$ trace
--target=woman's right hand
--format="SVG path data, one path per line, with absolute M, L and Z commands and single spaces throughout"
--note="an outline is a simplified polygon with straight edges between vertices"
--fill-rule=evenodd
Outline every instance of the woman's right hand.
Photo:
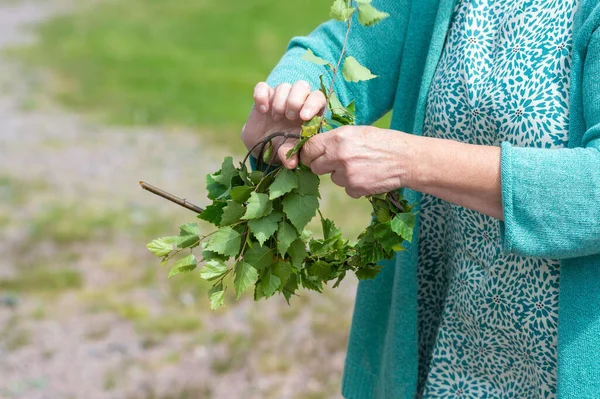
M 250 115 L 242 131 L 242 140 L 249 150 L 270 134 L 278 132 L 299 134 L 302 124 L 321 112 L 326 107 L 326 97 L 320 90 L 312 91 L 310 85 L 307 81 L 298 81 L 292 85 L 285 83 L 281 84 L 275 88 L 271 88 L 267 83 L 261 82 L 256 85 L 254 91 L 254 105 Z M 288 140 L 281 146 L 282 138 L 273 140 L 274 148 L 278 148 L 277 157 L 287 168 L 295 168 L 298 164 L 297 155 L 287 160 L 285 155 L 294 145 L 296 140 Z

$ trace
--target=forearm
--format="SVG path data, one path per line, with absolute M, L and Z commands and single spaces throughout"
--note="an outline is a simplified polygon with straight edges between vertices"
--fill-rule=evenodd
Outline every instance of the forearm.
M 467 144 L 449 140 L 414 136 L 409 139 L 410 147 L 410 162 L 412 166 L 410 176 L 405 186 L 411 189 L 432 195 L 444 200 L 482 213 L 503 221 L 500 166 L 501 148 L 495 147 Z

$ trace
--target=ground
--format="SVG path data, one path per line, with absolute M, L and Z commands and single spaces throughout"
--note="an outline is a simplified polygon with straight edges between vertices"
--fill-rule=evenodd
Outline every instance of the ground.
M 145 243 L 157 236 L 175 233 L 178 225 L 194 220 L 194 215 L 140 190 L 137 181 L 145 180 L 203 205 L 204 175 L 217 169 L 223 156 L 237 151 L 209 138 L 215 135 L 209 128 L 156 126 L 124 127 L 117 123 L 107 126 L 93 118 L 73 113 L 39 89 L 54 79 L 43 69 L 31 70 L 3 51 L 0 57 L 0 306 L 0 398 L 54 399 L 61 398 L 125 398 L 338 398 L 356 282 L 350 279 L 338 289 L 319 295 L 303 294 L 288 306 L 281 298 L 255 303 L 249 297 L 216 312 L 209 311 L 205 286 L 192 276 L 179 276 L 167 281 L 167 271 L 145 250 Z M 72 5 L 66 2 L 0 0 L 0 48 L 6 49 L 40 39 L 29 26 L 58 13 L 68 12 Z M 330 199 L 340 194 L 332 191 Z

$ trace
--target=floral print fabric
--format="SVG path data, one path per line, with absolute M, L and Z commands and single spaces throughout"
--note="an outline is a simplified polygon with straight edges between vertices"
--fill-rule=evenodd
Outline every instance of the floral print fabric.
M 498 220 L 427 195 L 422 196 L 418 275 L 419 397 L 432 398 L 555 398 L 556 394 L 558 300 L 560 268 L 557 260 L 532 258 L 503 253 Z M 566 146 L 568 138 L 568 99 L 573 15 L 577 6 L 577 0 L 462 0 L 457 4 L 442 56 L 429 91 L 424 126 L 424 135 L 475 144 L 499 146 L 504 140 L 519 146 L 558 148 Z

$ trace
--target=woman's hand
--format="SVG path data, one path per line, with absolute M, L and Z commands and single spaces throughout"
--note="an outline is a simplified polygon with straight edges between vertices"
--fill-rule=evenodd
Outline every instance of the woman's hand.
M 299 81 L 292 85 L 285 83 L 273 88 L 264 82 L 258 83 L 254 90 L 254 97 L 255 103 L 250 115 L 242 131 L 242 140 L 249 150 L 270 134 L 278 132 L 291 133 L 299 133 L 302 124 L 321 112 L 326 105 L 326 99 L 321 91 L 312 91 L 308 81 Z M 289 140 L 280 147 L 278 153 L 279 159 L 285 159 L 285 154 L 295 145 L 295 140 Z M 297 166 L 297 156 L 289 160 L 288 164 Z M 274 140 L 274 145 L 277 149 L 282 139 Z
M 364 126 L 346 126 L 311 138 L 304 146 L 301 153 L 301 162 L 310 167 L 315 174 L 321 175 L 331 173 L 331 178 L 334 183 L 345 188 L 348 195 L 354 198 L 383 193 L 402 187 L 429 194 L 453 203 L 503 220 L 503 211 L 500 178 L 500 147 L 474 145 L 449 140 L 417 136 L 396 131 Z M 284 167 L 295 167 L 288 161 L 284 161 Z
M 317 175 L 331 174 L 331 178 L 334 183 L 346 189 L 347 194 L 353 198 L 384 193 L 408 185 L 411 177 L 411 168 L 412 136 L 401 132 L 367 126 L 346 126 L 313 137 L 305 144 L 301 153 L 301 161 Z M 284 166 L 291 168 L 295 167 L 292 163 L 284 160 Z

